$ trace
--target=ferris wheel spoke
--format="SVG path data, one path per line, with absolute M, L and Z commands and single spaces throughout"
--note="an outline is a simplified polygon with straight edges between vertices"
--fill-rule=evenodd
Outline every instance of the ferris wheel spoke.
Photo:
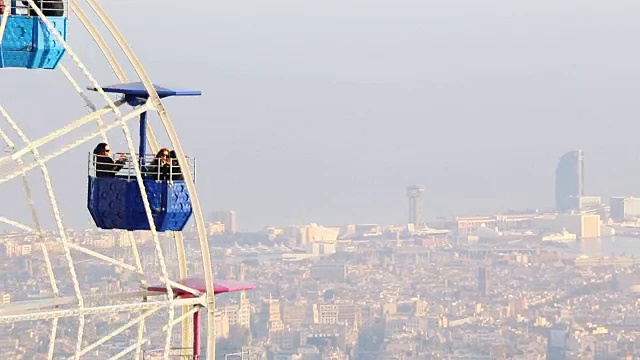
M 103 98 L 119 119 L 121 115 L 119 109 L 98 83 L 77 55 L 71 48 L 67 42 L 42 12 L 40 8 L 35 4 L 34 0 L 24 0 L 33 8 L 42 23 L 46 26 L 50 33 L 59 43 L 65 50 L 85 76 Z
M 85 103 L 86 107 L 91 111 L 89 112 L 95 112 L 97 109 L 96 105 L 91 101 L 84 91 L 75 80 L 67 69 L 63 65 L 59 65 L 60 70 L 65 76 Z M 100 116 L 95 119 L 99 129 L 102 129 L 104 122 Z M 100 135 L 103 142 L 107 143 L 108 141 L 105 130 L 101 130 Z
M 72 243 L 68 243 L 69 247 L 72 249 L 112 264 L 119 267 L 133 272 L 139 274 L 144 275 L 144 271 L 141 268 L 141 263 L 138 267 L 127 264 L 121 261 L 82 246 Z M 172 288 L 176 288 L 196 296 L 200 296 L 201 292 L 198 290 L 188 286 L 176 282 L 168 278 L 160 276 L 159 280 L 167 283 Z M 0 221 L 12 223 L 12 225 L 21 225 L 21 224 L 9 221 L 6 218 L 0 217 Z M 31 232 L 34 230 L 25 226 L 22 228 Z M 41 245 L 45 246 L 43 242 Z
M 44 162 L 42 162 L 38 149 L 31 147 L 31 152 L 40 168 L 45 181 L 45 186 L 58 230 L 59 236 L 62 242 L 74 289 L 75 294 L 80 308 L 84 308 L 84 301 L 81 292 L 74 264 L 69 249 L 65 230 L 62 221 L 54 191 L 53 190 L 48 170 Z M 7 121 L 25 144 L 30 147 L 32 143 L 8 114 L 4 111 L 3 115 Z M 84 330 L 84 325 L 85 321 L 84 315 L 80 314 L 76 347 L 76 354 L 80 351 Z M 30 194 L 27 181 L 24 183 L 27 190 L 27 194 Z M 55 290 L 55 277 L 52 281 Z M 19 166 L 22 167 L 22 162 L 18 161 Z M 43 253 L 46 254 L 46 248 L 45 246 Z M 26 177 L 22 178 L 26 181 Z
M 50 284 L 52 288 L 52 291 L 54 296 L 58 296 L 59 295 L 59 291 L 50 258 L 48 250 L 46 245 L 44 241 L 42 242 L 41 243 L 41 250 L 42 250 L 46 268 L 48 275 L 49 280 L 50 278 Z
M 44 240 L 42 228 L 35 206 L 32 195 L 31 189 L 25 172 L 22 176 L 24 189 L 27 197 L 27 201 L 31 214 L 31 216 L 37 228 L 36 232 L 41 241 L 41 247 L 45 261 L 49 280 L 53 293 L 53 294 L 57 296 L 59 292 L 48 252 Z M 3 217 L 2 216 L 2 221 L 14 226 L 21 228 L 28 231 L 34 231 L 27 226 L 16 221 L 12 221 Z M 7 135 L 0 129 L 0 135 L 5 141 L 13 153 L 15 150 L 15 145 Z M 4 108 L 0 107 L 0 113 L 10 124 L 14 124 L 13 120 Z M 22 160 L 23 159 L 19 158 L 15 160 L 21 170 L 24 165 Z
M 133 319 L 128 322 L 97 341 L 89 345 L 83 349 L 79 353 L 79 357 L 87 353 L 97 347 L 108 341 L 112 338 L 128 329 L 133 326 L 142 322 L 148 317 L 156 312 L 162 308 L 157 307 L 148 310 L 136 318 Z
M 138 324 L 137 335 L 137 343 L 135 357 L 136 360 L 140 359 L 140 355 L 142 350 L 143 341 L 144 337 L 145 323 L 144 319 Z
M 54 318 L 52 321 L 52 325 L 50 333 L 49 345 L 48 346 L 47 359 L 49 360 L 53 360 L 55 345 L 57 334 L 57 329 L 59 318 Z
M 71 132 L 97 119 L 98 117 L 106 115 L 114 111 L 109 107 L 107 106 L 84 116 L 77 120 L 54 131 L 32 142 L 30 146 L 26 146 L 16 151 L 9 156 L 7 156 L 0 158 L 0 164 L 10 161 L 14 161 L 30 152 L 32 148 L 38 148 Z M 115 101 L 118 106 L 127 102 L 124 100 Z M 144 108 L 145 112 L 148 108 Z M 108 125 L 105 130 L 110 127 Z M 139 108 L 146 106 L 142 105 Z
M 69 143 L 69 144 L 55 151 L 48 155 L 42 157 L 42 162 L 47 162 L 54 158 L 63 154 L 70 150 L 91 140 L 100 135 L 100 132 L 95 132 L 82 138 Z M 125 122 L 129 121 L 148 109 L 148 105 L 141 105 L 132 112 L 124 116 L 119 120 L 117 120 L 103 128 L 106 131 L 113 129 Z M 36 163 L 27 164 L 23 169 L 12 171 L 0 178 L 0 184 L 4 183 L 16 177 L 21 175 L 38 166 Z M 2 159 L 0 159 L 0 163 L 2 163 Z
M 37 234 L 36 230 L 26 225 L 21 223 L 14 220 L 12 220 L 2 216 L 0 216 L 0 222 L 13 226 L 24 231 Z
M 203 267 L 203 271 L 205 275 L 206 299 L 206 306 L 208 315 L 207 348 L 207 358 L 214 358 L 216 353 L 215 350 L 215 343 L 216 339 L 215 332 L 215 298 L 213 268 L 210 255 L 208 240 L 204 223 L 203 216 L 192 175 L 188 172 L 185 172 L 185 182 L 189 192 L 192 196 L 192 205 L 202 255 Z M 159 111 L 160 116 L 169 137 L 178 157 L 179 163 L 187 163 L 186 159 L 174 128 L 156 92 L 154 106 L 164 111 Z
M 19 315 L 28 312 L 37 311 L 39 310 L 44 311 L 48 309 L 55 308 L 59 309 L 67 305 L 77 306 L 77 299 L 73 296 L 63 296 L 61 297 L 45 298 L 34 300 L 30 300 L 15 302 L 3 305 L 0 305 L 0 319 L 8 316 Z M 134 291 L 124 292 L 116 295 L 108 294 L 111 301 L 127 301 L 130 299 L 143 299 L 154 296 L 163 296 L 166 294 L 153 291 L 142 290 L 138 291 Z M 94 295 L 87 295 L 84 299 L 89 303 L 101 300 L 104 296 L 104 294 L 96 294 Z
M 111 66 L 116 76 L 123 83 L 129 81 L 124 70 L 117 60 L 114 53 L 109 47 L 104 38 L 87 16 L 83 9 L 78 5 L 77 0 L 69 0 L 69 5 L 71 9 L 81 22 L 92 37 L 107 59 Z
M 132 250 L 133 255 L 136 266 L 136 271 L 140 274 L 142 274 L 141 279 L 140 277 L 141 284 L 145 289 L 147 286 L 146 278 L 144 276 L 144 270 L 140 256 L 138 248 L 137 243 L 133 235 L 133 232 L 129 231 L 123 231 L 127 237 Z
M 170 335 L 172 329 L 176 324 L 181 322 L 185 318 L 190 316 L 199 309 L 195 307 L 188 312 L 170 322 L 162 328 L 162 331 Z M 146 337 L 141 339 L 137 344 L 133 344 L 114 356 L 110 358 L 112 360 L 119 359 L 126 355 L 135 349 L 138 349 L 138 345 L 143 343 L 149 339 Z M 164 358 L 168 359 L 170 352 L 165 350 L 163 353 Z
M 150 146 L 151 150 L 154 154 L 158 152 L 160 148 L 156 137 L 153 129 L 149 123 L 147 123 L 147 136 Z
M 137 266 L 127 264 L 121 261 L 74 243 L 70 243 L 68 244 L 71 249 L 75 250 L 125 269 L 139 274 L 144 275 L 144 271 L 138 255 L 136 260 Z M 180 289 L 195 296 L 200 296 L 201 294 L 199 290 L 193 288 L 176 282 L 166 277 L 159 277 L 160 281 L 167 282 L 171 287 Z M 8 219 L 4 217 L 0 217 L 0 222 L 4 222 L 22 229 L 28 232 L 35 232 L 35 230 L 25 225 Z M 131 242 L 137 251 L 137 247 L 132 237 Z M 44 243 L 40 244 L 44 246 Z M 181 278 L 185 278 L 182 275 Z
M 167 282 L 170 286 L 171 287 L 179 289 L 187 292 L 195 296 L 201 296 L 202 294 L 199 290 L 192 288 L 169 279 L 168 278 L 160 277 L 160 281 Z
M 70 243 L 69 247 L 85 254 L 104 261 L 110 263 L 114 265 L 133 272 L 141 274 L 144 274 L 144 272 L 140 272 L 140 270 L 134 266 L 130 265 L 106 255 L 104 255 L 98 252 L 76 244 Z
M 141 196 L 143 203 L 145 212 L 155 247 L 156 252 L 160 265 L 162 277 L 165 279 L 165 287 L 167 292 L 168 298 L 172 305 L 174 300 L 173 291 L 172 287 L 170 283 L 165 258 L 159 240 L 158 235 L 151 211 L 149 200 L 147 196 Z M 138 163 L 136 152 L 130 132 L 126 123 L 122 123 L 122 128 L 130 154 L 134 163 Z M 142 195 L 147 193 L 143 180 L 140 167 L 133 166 L 139 190 Z M 167 357 L 170 349 L 171 337 L 171 333 L 169 330 L 166 335 L 165 344 L 165 360 Z M 168 314 L 168 322 L 172 323 L 175 316 L 175 308 L 169 305 Z M 139 155 L 144 156 L 144 154 Z
M 38 166 L 39 166 L 45 182 L 45 187 L 54 217 L 59 237 L 63 245 L 66 260 L 76 296 L 80 307 L 84 307 L 84 303 L 74 264 L 69 249 L 69 244 L 64 227 L 49 173 L 48 168 L 42 160 L 37 147 L 32 147 L 32 142 L 24 133 L 18 125 L 9 116 L 4 116 L 21 139 L 27 146 L 34 157 Z M 78 346 L 80 346 L 82 337 L 83 330 L 84 318 L 80 317 L 80 325 L 78 333 Z M 34 0 L 29 0 L 31 4 Z
M 130 243 L 138 271 L 142 273 L 141 282 L 143 287 L 147 289 L 147 283 L 144 274 L 142 263 L 139 254 L 138 247 L 132 232 L 128 231 L 124 231 L 126 234 Z M 135 359 L 138 360 L 140 357 L 144 337 L 145 323 L 144 319 L 138 323 L 137 334 L 137 345 L 135 351 Z
M 36 210 L 31 191 L 31 189 L 25 172 L 22 177 L 25 191 L 32 219 L 36 225 L 38 237 L 41 239 L 41 249 L 43 253 L 50 285 L 54 296 L 58 296 L 59 292 L 47 248 L 44 242 L 42 227 Z M 12 118 L 4 108 L 0 107 L 0 112 L 7 121 L 13 128 L 18 128 Z M 0 135 L 5 141 L 10 148 L 11 152 L 15 152 L 15 144 L 11 140 L 4 132 L 0 130 Z M 26 228 L 27 226 L 11 220 L 10 225 Z M 18 158 L 16 162 L 21 169 L 24 165 L 22 159 Z M 8 221 L 8 219 L 2 218 Z
M 39 223 L 30 192 L 26 178 L 26 176 L 22 176 L 25 181 L 25 189 L 27 192 L 29 205 L 32 210 L 32 215 L 39 229 L 37 231 L 27 226 L 16 221 L 11 220 L 4 217 L 0 217 L 0 222 L 3 222 L 29 232 L 35 232 L 41 240 L 40 245 L 43 255 L 50 285 L 54 296 L 58 296 L 59 291 L 50 258 L 48 250 L 45 243 L 41 227 Z
M 85 321 L 85 317 L 84 314 L 80 314 L 82 315 L 79 315 L 79 319 L 77 337 L 75 351 L 75 359 L 78 360 L 80 357 L 80 353 L 82 346 L 82 341 L 84 334 Z
M 181 279 L 185 279 L 187 275 L 186 252 L 184 244 L 184 238 L 182 232 L 173 232 L 174 240 L 176 244 L 177 255 L 178 259 L 179 275 Z M 192 338 L 191 334 L 192 328 L 192 319 L 188 316 L 181 324 L 181 335 L 182 342 L 181 346 L 184 348 L 189 347 L 192 342 Z M 188 306 L 183 306 L 182 311 L 183 314 L 189 310 Z
M 159 301 L 152 301 L 101 306 L 89 307 L 75 307 L 67 309 L 57 310 L 45 309 L 47 310 L 31 310 L 27 313 L 23 312 L 0 316 L 0 323 L 8 323 L 26 321 L 46 320 L 56 318 L 63 318 L 101 314 L 105 314 L 148 309 L 156 307 L 162 308 L 176 306 L 202 304 L 204 299 L 200 297 L 177 299 L 171 302 L 167 300 Z
M 60 65 L 58 66 L 67 79 L 85 103 L 85 105 L 91 112 L 95 112 L 97 109 L 96 105 L 89 99 L 85 92 L 75 80 L 71 74 L 65 66 Z M 96 120 L 97 120 L 99 127 L 102 123 L 102 120 L 99 116 Z

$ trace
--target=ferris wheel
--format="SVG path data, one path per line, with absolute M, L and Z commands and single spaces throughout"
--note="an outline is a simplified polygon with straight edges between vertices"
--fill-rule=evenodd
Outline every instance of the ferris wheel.
M 18 184 L 23 190 L 28 216 L 23 219 L 11 211 L 0 215 L 0 222 L 17 229 L 0 241 L 6 256 L 20 255 L 22 269 L 17 280 L 0 289 L 0 294 L 8 294 L 11 301 L 0 301 L 0 352 L 7 358 L 134 359 L 167 358 L 215 358 L 215 294 L 252 289 L 254 284 L 215 280 L 205 226 L 195 184 L 195 161 L 186 156 L 162 99 L 177 96 L 199 96 L 200 91 L 180 90 L 155 85 L 111 18 L 97 0 L 0 0 L 0 71 L 37 72 L 61 71 L 70 87 L 89 111 L 78 119 L 64 122 L 42 136 L 30 137 L 21 119 L 12 117 L 12 97 L 0 97 L 0 139 L 6 144 L 6 153 L 0 156 L 0 195 L 15 191 L 9 186 Z M 64 166 L 68 174 L 87 176 L 86 206 L 97 231 L 82 236 L 66 229 L 64 208 L 56 191 L 55 166 Z M 78 34 L 67 33 L 70 21 L 78 22 L 100 50 L 115 77 L 113 86 L 101 83 L 75 50 L 87 44 L 73 43 Z M 83 164 L 63 165 L 55 160 L 87 147 L 92 151 Z M 195 227 L 194 239 L 185 245 L 182 231 L 191 218 Z M 202 356 L 200 347 L 201 313 L 204 317 L 207 346 Z M 113 158 L 108 150 L 112 147 L 124 146 L 119 155 Z M 110 142 L 117 130 L 121 130 L 122 142 Z M 158 137 L 166 137 L 170 146 L 160 148 Z M 65 86 L 61 84 L 38 84 L 50 88 Z M 155 126 L 147 119 L 154 115 L 159 125 Z M 130 122 L 139 122 L 132 133 Z M 137 149 L 134 138 L 136 130 L 139 138 Z M 4 268 L 14 266 L 11 259 Z

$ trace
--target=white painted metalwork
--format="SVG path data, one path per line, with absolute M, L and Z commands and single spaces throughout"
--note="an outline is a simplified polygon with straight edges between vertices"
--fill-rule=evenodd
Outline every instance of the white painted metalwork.
M 177 165 L 172 162 L 168 166 L 168 172 L 162 172 L 160 168 L 156 166 L 153 170 L 144 167 L 140 170 L 143 178 L 161 180 L 162 175 L 166 177 L 168 181 L 181 180 L 183 171 L 190 171 L 195 180 L 195 158 L 187 157 L 187 164 Z M 135 169 L 140 167 L 141 162 L 146 166 L 150 166 L 156 158 L 156 154 L 146 154 L 144 158 L 140 157 L 136 160 L 128 153 L 119 152 L 118 155 L 123 154 L 127 157 L 119 170 L 111 170 L 99 169 L 103 173 L 110 173 L 128 181 L 136 181 Z M 93 177 L 97 176 L 98 164 L 108 164 L 100 160 L 97 155 L 90 153 L 88 164 L 88 174 Z M 119 159 L 111 157 L 112 160 L 117 160 Z
M 8 18 L 8 16 L 10 13 L 10 11 L 4 11 L 2 15 L 1 17 L 0 15 L 1 20 L 0 21 L 0 44 L 2 44 L 2 41 L 6 27 Z M 0 1 L 4 1 L 2 0 L 0 0 Z
M 50 161 L 89 141 L 99 138 L 106 143 L 111 129 L 121 128 L 132 161 L 137 162 L 136 149 L 127 122 L 145 112 L 157 112 L 163 126 L 155 129 L 147 124 L 147 137 L 151 149 L 154 153 L 160 148 L 155 133 L 162 130 L 170 140 L 171 148 L 175 149 L 179 164 L 189 164 L 167 112 L 141 63 L 111 18 L 96 0 L 69 0 L 66 14 L 74 14 L 100 49 L 118 80 L 123 83 L 131 81 L 115 53 L 108 45 L 107 38 L 115 40 L 126 61 L 136 75 L 135 81 L 141 81 L 150 95 L 146 104 L 137 106 L 130 110 L 122 106 L 127 103 L 122 99 L 115 99 L 108 95 L 71 46 L 56 30 L 38 7 L 34 0 L 25 0 L 51 34 L 65 48 L 67 65 L 61 63 L 58 67 L 90 113 L 59 128 L 44 136 L 31 140 L 1 105 L 0 112 L 18 138 L 20 145 L 13 141 L 10 134 L 0 130 L 0 139 L 8 145 L 9 153 L 0 157 L 0 186 L 17 177 L 22 177 L 33 224 L 28 224 L 11 216 L 0 216 L 0 221 L 38 238 L 35 243 L 42 252 L 50 290 L 41 289 L 51 295 L 31 301 L 17 295 L 18 302 L 0 306 L 0 323 L 20 324 L 36 321 L 48 321 L 51 325 L 46 350 L 46 359 L 56 359 L 56 339 L 62 319 L 76 318 L 78 324 L 73 359 L 92 358 L 93 352 L 105 346 L 111 340 L 135 327 L 135 336 L 129 336 L 130 344 L 109 357 L 116 359 L 133 355 L 138 360 L 145 344 L 152 346 L 158 335 L 164 334 L 163 351 L 166 360 L 172 346 L 191 346 L 191 315 L 201 307 L 207 307 L 208 326 L 206 359 L 215 357 L 213 272 L 203 217 L 191 171 L 184 171 L 183 176 L 191 198 L 207 292 L 202 293 L 181 284 L 171 276 L 187 277 L 186 254 L 183 236 L 180 232 L 172 233 L 178 263 L 167 263 L 159 234 L 156 230 L 147 197 L 142 197 L 151 235 L 154 253 L 151 259 L 142 255 L 133 232 L 125 232 L 130 246 L 129 260 L 109 255 L 89 246 L 72 241 L 64 227 L 63 212 L 60 208 L 49 171 Z M 113 267 L 120 275 L 123 271 L 136 275 L 143 290 L 151 279 L 164 283 L 166 293 L 141 290 L 116 293 L 88 291 L 79 266 L 79 258 L 100 260 L 100 266 Z M 123 313 L 129 314 L 131 319 L 96 338 L 85 334 L 85 326 L 90 316 L 99 315 L 110 318 Z M 29 175 L 37 168 L 44 183 L 47 204 L 36 203 Z M 73 76 L 72 66 L 79 71 L 98 92 L 102 104 L 95 103 Z M 144 324 L 165 310 L 167 314 L 162 329 Z M 173 327 L 182 323 L 181 344 L 171 344 Z M 42 215 L 51 212 L 55 231 L 43 228 Z M 141 193 L 146 193 L 139 166 L 132 166 Z M 64 256 L 52 262 L 51 251 L 53 246 L 61 246 Z M 3 36 L 9 11 L 5 11 L 0 21 L 0 43 Z M 191 294 L 192 298 L 176 298 L 172 289 L 180 289 Z M 69 281 L 73 295 L 67 295 L 62 284 Z M 84 1 L 95 14 L 88 14 L 80 5 Z M 66 265 L 66 274 L 60 273 L 59 262 Z M 1 99 L 3 105 L 10 106 L 11 99 Z M 175 315 L 175 308 L 182 309 L 180 317 Z M 81 173 L 84 166 L 75 166 Z M 152 269 L 159 265 L 159 273 Z M 29 348 L 29 344 L 21 344 L 23 348 Z M 59 84 L 46 84 L 53 88 Z M 53 150 L 46 145 L 55 145 Z
M 122 304 L 93 307 L 71 307 L 61 310 L 45 310 L 31 311 L 27 313 L 12 314 L 0 316 L 0 323 L 13 323 L 25 321 L 44 320 L 48 319 L 83 316 L 98 314 L 114 314 L 122 312 L 129 312 L 133 310 L 143 310 L 157 307 L 164 308 L 169 306 L 169 300 L 161 300 L 163 301 L 131 302 Z M 197 304 L 202 305 L 204 301 L 203 297 L 195 298 L 188 298 L 173 300 L 174 306 L 191 305 Z

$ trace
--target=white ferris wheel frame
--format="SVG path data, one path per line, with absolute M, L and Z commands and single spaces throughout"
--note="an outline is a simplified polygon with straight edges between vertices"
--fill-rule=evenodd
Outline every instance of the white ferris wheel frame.
M 119 359 L 134 351 L 136 360 L 141 356 L 142 345 L 146 342 L 144 320 L 149 316 L 164 308 L 168 309 L 168 320 L 162 331 L 166 332 L 164 358 L 168 359 L 171 346 L 171 336 L 173 328 L 177 323 L 182 323 L 182 347 L 191 347 L 191 315 L 202 307 L 206 309 L 208 330 L 206 356 L 210 359 L 215 359 L 215 305 L 213 272 L 203 216 L 192 175 L 188 170 L 183 173 L 185 183 L 190 194 L 202 259 L 206 292 L 202 293 L 169 279 L 166 263 L 152 216 L 147 196 L 142 196 L 144 206 L 161 269 L 160 281 L 164 282 L 166 289 L 165 299 L 106 306 L 86 306 L 85 301 L 90 298 L 81 292 L 71 251 L 75 250 L 125 269 L 145 275 L 133 233 L 127 231 L 135 261 L 135 266 L 68 241 L 46 163 L 50 160 L 99 136 L 106 142 L 106 132 L 117 127 L 122 127 L 133 163 L 137 163 L 136 151 L 127 122 L 146 111 L 156 111 L 181 164 L 186 164 L 187 160 L 169 115 L 142 64 L 108 14 L 97 0 L 84 0 L 95 13 L 122 51 L 150 96 L 145 104 L 136 106 L 127 115 L 121 112 L 120 106 L 127 103 L 123 100 L 113 101 L 107 95 L 66 41 L 53 26 L 33 0 L 26 0 L 50 32 L 65 49 L 65 56 L 71 58 L 108 105 L 98 109 L 62 64 L 57 65 L 85 102 L 90 113 L 36 140 L 29 139 L 1 105 L 0 113 L 26 146 L 18 148 L 8 135 L 0 129 L 0 138 L 8 144 L 10 154 L 0 158 L 0 165 L 12 162 L 17 163 L 17 168 L 7 173 L 0 173 L 0 185 L 21 175 L 35 228 L 1 216 L 0 221 L 43 237 L 43 232 L 26 174 L 36 167 L 41 171 L 56 225 L 57 235 L 63 246 L 65 257 L 74 289 L 74 296 L 60 297 L 56 279 L 44 239 L 41 246 L 49 279 L 54 298 L 43 300 L 18 302 L 0 308 L 0 323 L 52 319 L 47 359 L 53 360 L 58 320 L 65 317 L 79 317 L 79 324 L 74 359 L 78 359 L 83 355 L 134 325 L 138 325 L 137 341 L 111 359 Z M 86 314 L 115 313 L 145 309 L 141 315 L 102 338 L 83 348 L 83 334 Z M 121 83 L 129 82 L 128 77 L 104 38 L 76 0 L 67 0 L 67 12 L 75 14 L 102 52 Z M 47 154 L 42 154 L 39 150 L 42 146 L 95 121 L 99 129 Z M 182 232 L 173 232 L 177 252 L 179 277 L 187 278 L 186 254 Z M 144 290 L 115 295 L 120 299 L 140 298 L 160 294 Z M 159 148 L 152 128 L 148 123 L 147 128 L 148 139 L 154 153 Z M 192 298 L 174 299 L 173 287 L 192 293 Z M 141 194 L 146 192 L 139 167 L 133 166 Z M 0 27 L 0 43 L 2 39 L 9 11 L 4 11 Z M 114 113 L 117 119 L 107 125 L 101 117 Z M 49 308 L 71 303 L 71 308 L 54 311 Z M 22 158 L 26 155 L 31 155 L 35 161 L 27 164 Z M 182 314 L 176 318 L 175 307 L 182 307 Z

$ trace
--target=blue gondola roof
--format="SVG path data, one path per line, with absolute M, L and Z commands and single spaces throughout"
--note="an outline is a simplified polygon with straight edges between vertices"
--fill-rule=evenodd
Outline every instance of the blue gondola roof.
M 108 93 L 116 93 L 123 94 L 126 96 L 141 98 L 148 98 L 149 94 L 142 82 L 132 82 L 130 83 L 118 84 L 114 85 L 104 86 L 103 90 Z M 199 96 L 203 93 L 198 90 L 175 89 L 153 84 L 160 98 L 163 98 L 173 96 Z M 93 91 L 98 91 L 95 87 L 88 86 L 87 89 Z

